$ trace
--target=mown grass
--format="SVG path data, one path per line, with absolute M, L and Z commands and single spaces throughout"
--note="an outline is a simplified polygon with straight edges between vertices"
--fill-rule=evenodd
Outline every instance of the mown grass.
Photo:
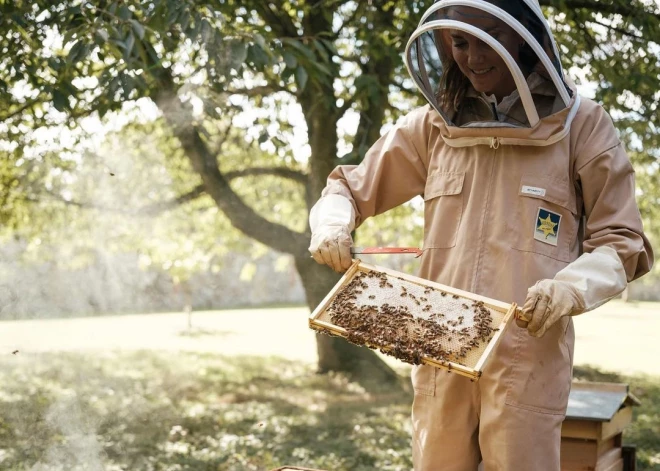
M 129 353 L 24 355 L 20 353 L 0 359 L 0 469 L 11 471 L 116 471 L 120 470 L 261 471 L 288 464 L 338 471 L 386 470 L 410 470 L 410 452 L 409 395 L 400 393 L 369 395 L 359 386 L 339 376 L 318 376 L 309 365 L 273 358 L 249 357 L 221 357 L 213 354 L 148 352 Z M 626 442 L 637 444 L 640 470 L 660 470 L 660 377 L 618 377 L 589 369 L 576 369 L 576 376 L 584 379 L 626 381 L 644 404 L 636 410 L 636 421 L 626 432 Z

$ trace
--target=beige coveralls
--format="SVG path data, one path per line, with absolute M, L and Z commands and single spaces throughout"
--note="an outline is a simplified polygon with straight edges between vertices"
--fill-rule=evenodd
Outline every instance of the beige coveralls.
M 534 128 L 470 128 L 448 127 L 438 113 L 428 105 L 410 113 L 372 147 L 360 166 L 340 166 L 330 175 L 324 194 L 341 194 L 353 202 L 358 226 L 365 218 L 379 214 L 422 194 L 425 204 L 424 248 L 420 277 L 507 302 L 524 303 L 528 288 L 541 279 L 550 278 L 585 251 L 606 245 L 616 249 L 630 281 L 646 273 L 652 265 L 653 253 L 644 235 L 640 215 L 635 202 L 634 172 L 607 113 L 597 104 L 583 97 L 569 130 L 564 128 L 569 112 L 568 108 L 545 118 Z M 414 466 L 417 471 L 474 471 L 482 459 L 486 470 L 559 470 L 560 431 L 566 408 L 572 374 L 574 335 L 572 319 L 564 317 L 541 338 L 531 337 L 526 330 L 512 324 L 487 364 L 482 378 L 478 382 L 428 366 L 414 367 L 412 377 L 415 393 L 412 413 Z M 540 208 L 561 215 L 555 246 L 535 239 L 534 235 Z M 474 145 L 474 137 L 490 143 Z

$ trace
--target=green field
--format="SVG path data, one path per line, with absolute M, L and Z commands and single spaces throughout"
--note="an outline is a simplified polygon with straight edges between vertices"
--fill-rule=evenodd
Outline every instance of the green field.
M 88 354 L 58 353 L 1 360 L 0 372 L 0 468 L 7 471 L 186 470 L 262 471 L 288 463 L 331 470 L 410 470 L 410 447 L 409 400 L 407 393 L 373 396 L 339 376 L 317 376 L 309 364 L 275 358 L 253 357 L 227 357 L 210 354 L 139 352 Z M 626 442 L 637 444 L 640 470 L 660 470 L 660 377 L 606 375 L 590 369 L 578 369 L 577 376 L 593 380 L 626 381 L 643 403 L 636 410 L 634 423 L 626 432 Z
M 185 317 L 180 313 L 61 321 L 1 322 L 0 331 L 0 469 L 11 471 L 125 471 L 157 470 L 262 471 L 288 464 L 339 471 L 410 470 L 410 393 L 386 393 L 375 397 L 341 376 L 319 376 L 314 373 L 313 337 L 306 327 L 305 311 L 298 308 L 293 310 L 208 312 L 193 315 L 193 328 L 188 330 Z M 577 326 L 591 335 L 578 341 L 580 348 L 600 352 L 598 369 L 581 364 L 575 371 L 577 379 L 626 382 L 643 404 L 635 409 L 635 420 L 625 433 L 625 442 L 637 445 L 639 470 L 660 470 L 660 375 L 634 372 L 646 363 L 623 371 L 618 366 L 623 348 L 594 335 L 596 329 L 620 319 L 621 328 L 610 333 L 616 338 L 637 322 L 654 323 L 643 316 L 655 316 L 657 306 L 612 305 L 613 313 L 595 314 Z M 660 357 L 655 350 L 648 354 L 649 369 Z M 394 362 L 403 375 L 408 367 Z

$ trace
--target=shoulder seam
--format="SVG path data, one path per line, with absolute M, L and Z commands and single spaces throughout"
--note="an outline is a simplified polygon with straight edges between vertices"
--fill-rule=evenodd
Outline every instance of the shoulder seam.
M 590 158 L 583 164 L 578 168 L 577 167 L 576 172 L 578 172 L 582 169 L 587 165 L 600 156 L 618 147 L 622 145 L 621 141 L 619 141 L 614 145 L 604 150 Z M 578 161 L 579 157 L 576 156 L 576 162 Z

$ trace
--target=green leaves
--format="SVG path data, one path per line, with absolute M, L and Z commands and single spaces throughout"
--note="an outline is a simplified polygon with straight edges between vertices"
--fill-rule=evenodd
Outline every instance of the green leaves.
M 332 62 L 328 49 L 321 40 L 314 39 L 307 41 L 295 38 L 282 38 L 282 57 L 285 67 L 282 77 L 287 78 L 293 74 L 298 90 L 304 90 L 307 85 L 310 78 L 318 82 L 330 82 L 335 73 L 331 70 L 336 67 Z
M 97 44 L 101 46 L 106 42 L 108 41 L 109 37 L 108 32 L 103 29 L 96 29 L 94 33 Z
M 74 43 L 69 52 L 66 59 L 69 64 L 75 64 L 85 59 L 89 53 L 90 49 L 88 45 L 81 40 L 79 40 Z
M 127 5 L 123 4 L 119 7 L 118 13 L 118 17 L 122 20 L 128 20 L 130 19 L 132 15 L 131 11 L 128 7 Z
M 300 90 L 304 89 L 307 83 L 308 78 L 308 74 L 305 68 L 301 65 L 296 68 L 295 72 L 296 82 Z
M 63 112 L 69 109 L 69 105 L 68 98 L 67 94 L 64 93 L 58 89 L 53 89 L 53 105 L 57 111 Z
M 296 51 L 306 58 L 311 61 L 315 61 L 316 58 L 314 53 L 310 47 L 309 47 L 301 41 L 297 39 L 293 38 L 283 38 L 282 43 L 286 46 L 288 46 Z
M 377 77 L 373 75 L 361 74 L 355 81 L 356 94 L 362 95 L 363 94 L 367 95 L 369 99 L 368 99 L 367 103 L 378 103 L 383 95 L 383 91 Z
M 144 26 L 134 19 L 131 19 L 130 22 L 132 29 L 134 33 L 140 40 L 144 39 L 145 34 L 145 30 Z
M 291 69 L 295 69 L 297 66 L 298 62 L 296 57 L 292 52 L 285 50 L 283 53 L 283 58 L 286 66 Z
M 230 62 L 230 67 L 237 70 L 241 68 L 244 64 L 247 58 L 248 50 L 247 52 L 248 45 L 241 40 L 229 40 Z
M 246 60 L 247 65 L 255 72 L 264 72 L 266 68 L 272 65 L 273 58 L 269 50 L 256 43 L 248 45 L 247 49 Z
M 38 1 L 5 3 L 0 23 L 0 43 L 5 61 L 0 68 L 0 106 L 7 130 L 0 139 L 28 150 L 34 131 L 54 125 L 46 110 L 53 109 L 63 113 L 74 130 L 83 116 L 109 117 L 113 111 L 132 107 L 137 99 L 149 105 L 172 103 L 173 113 L 182 126 L 198 125 L 209 152 L 216 154 L 222 171 L 235 170 L 251 158 L 232 160 L 219 128 L 238 108 L 258 117 L 235 122 L 229 134 L 245 155 L 259 148 L 259 165 L 288 165 L 298 169 L 301 162 L 320 173 L 309 176 L 317 193 L 343 147 L 353 149 L 356 164 L 380 133 L 384 120 L 391 121 L 420 102 L 418 93 L 412 91 L 401 57 L 409 35 L 431 0 L 393 0 L 385 2 L 331 2 L 315 9 L 299 2 L 284 1 L 278 9 L 271 8 L 271 2 L 244 0 L 182 2 L 178 0 L 81 2 Z M 643 183 L 642 212 L 649 218 L 655 201 L 647 195 L 660 192 L 657 174 L 649 166 L 658 162 L 660 63 L 657 48 L 658 18 L 639 2 L 617 1 L 592 8 L 583 2 L 579 9 L 569 1 L 546 0 L 550 15 L 562 14 L 557 31 L 567 70 L 583 66 L 586 77 L 598 85 L 595 97 L 615 116 Z M 318 194 L 292 196 L 302 188 L 294 183 L 281 194 L 272 188 L 283 179 L 270 176 L 267 180 L 234 179 L 234 190 L 266 216 L 268 198 L 243 192 L 243 187 L 297 201 L 281 222 L 296 220 L 295 227 L 304 230 L 304 197 L 314 199 Z M 358 112 L 360 123 L 335 135 L 337 124 L 346 108 Z M 179 95 L 202 105 L 194 116 L 178 101 Z M 199 177 L 188 168 L 190 180 Z

